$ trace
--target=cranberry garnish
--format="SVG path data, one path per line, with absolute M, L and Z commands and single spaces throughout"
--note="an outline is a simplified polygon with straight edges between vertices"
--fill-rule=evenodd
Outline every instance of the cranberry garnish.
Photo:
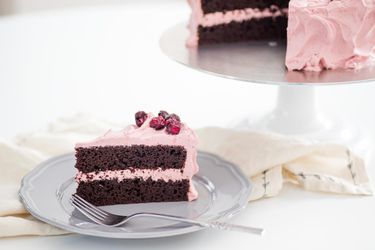
M 174 135 L 179 134 L 179 133 L 181 129 L 181 123 L 177 120 L 171 119 L 170 118 L 166 128 L 166 132 L 169 134 L 170 134 Z
M 170 114 L 167 118 L 166 120 L 167 124 L 171 121 L 176 121 L 180 122 L 181 121 L 179 116 L 175 114 Z
M 135 118 L 136 124 L 138 127 L 141 127 L 146 120 L 147 118 L 147 114 L 143 111 L 139 111 L 135 114 Z
M 158 114 L 158 116 L 161 116 L 165 119 L 167 119 L 169 115 L 169 113 L 163 110 L 161 110 Z
M 166 123 L 165 119 L 161 116 L 157 116 L 159 117 L 155 117 L 151 119 L 150 124 L 149 124 L 151 128 L 153 128 L 157 130 L 163 129 L 165 127 Z

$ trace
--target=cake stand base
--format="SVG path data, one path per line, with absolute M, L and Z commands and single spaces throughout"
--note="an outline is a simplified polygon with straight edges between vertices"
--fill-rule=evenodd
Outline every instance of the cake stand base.
M 337 143 L 346 145 L 356 152 L 362 155 L 366 154 L 370 146 L 369 141 L 365 140 L 364 133 L 357 125 L 350 121 L 331 115 L 325 114 L 319 110 L 316 101 L 316 87 L 311 86 L 291 85 L 278 86 L 278 93 L 277 102 L 275 108 L 270 112 L 257 119 L 251 117 L 235 123 L 232 127 L 242 130 L 252 130 L 275 133 L 303 138 L 322 142 Z

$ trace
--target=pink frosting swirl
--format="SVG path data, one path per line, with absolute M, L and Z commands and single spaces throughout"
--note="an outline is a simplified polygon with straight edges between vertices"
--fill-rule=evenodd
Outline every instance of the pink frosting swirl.
M 375 57 L 375 7 L 374 0 L 343 0 L 339 1 L 319 0 L 291 0 L 289 8 L 288 40 L 286 60 L 286 65 L 289 70 L 300 70 L 319 71 L 323 69 L 352 68 L 360 68 L 373 62 Z

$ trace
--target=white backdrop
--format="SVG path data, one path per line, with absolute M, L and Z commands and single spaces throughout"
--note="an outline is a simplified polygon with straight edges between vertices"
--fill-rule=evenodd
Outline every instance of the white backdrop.
M 0 18 L 0 137 L 11 138 L 17 134 L 40 129 L 52 120 L 79 112 L 90 113 L 102 118 L 124 123 L 133 122 L 134 112 L 141 109 L 156 112 L 160 109 L 166 109 L 180 114 L 183 120 L 195 127 L 211 125 L 224 126 L 246 115 L 258 116 L 271 109 L 275 103 L 276 87 L 232 81 L 193 71 L 170 60 L 161 53 L 158 46 L 159 35 L 168 27 L 188 18 L 189 12 L 187 5 L 181 2 L 143 3 L 72 8 Z M 338 249 L 371 249 L 375 244 L 373 233 L 375 201 L 373 197 L 361 198 L 307 193 L 289 186 L 279 197 L 251 203 L 244 213 L 234 218 L 233 222 L 265 227 L 269 232 L 263 239 L 242 234 L 208 231 L 166 239 L 134 241 L 108 240 L 77 236 L 10 239 L 0 240 L 0 249 L 24 248 L 33 249 L 71 249 L 79 247 L 122 249 L 129 247 L 133 249 L 175 249 L 177 245 L 182 249 L 202 249 L 208 245 L 217 249 L 227 249 L 234 246 L 245 249 L 278 249 L 287 247 L 291 249 Z M 318 87 L 318 97 L 320 108 L 328 112 L 341 115 L 371 129 L 375 128 L 374 103 L 375 84 L 366 84 L 346 86 Z M 375 167 L 370 165 L 370 175 L 375 178 Z

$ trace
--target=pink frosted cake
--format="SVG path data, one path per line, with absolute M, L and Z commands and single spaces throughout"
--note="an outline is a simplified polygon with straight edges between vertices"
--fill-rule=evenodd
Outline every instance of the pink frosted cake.
M 286 65 L 289 70 L 300 70 L 319 71 L 323 69 L 351 68 L 355 69 L 365 66 L 373 61 L 375 56 L 375 0 L 294 0 L 290 2 L 289 11 L 288 37 L 287 46 Z
M 192 176 L 198 172 L 197 158 L 197 139 L 195 133 L 185 124 L 180 122 L 180 118 L 176 115 L 161 111 L 157 117 L 141 111 L 136 113 L 136 125 L 131 125 L 121 131 L 116 132 L 110 131 L 101 137 L 89 142 L 76 144 L 76 167 L 78 171 L 76 178 L 78 185 L 77 194 L 95 205 L 107 205 L 133 203 L 175 201 L 191 201 L 196 199 L 198 194 L 192 183 Z
M 247 0 L 188 0 L 192 10 L 189 26 L 190 30 L 190 35 L 187 42 L 188 47 L 210 44 L 256 40 L 282 40 L 287 38 L 287 46 L 286 65 L 289 70 L 299 70 L 318 71 L 325 69 L 349 68 L 354 69 L 363 67 L 373 62 L 375 57 L 375 0 Z

